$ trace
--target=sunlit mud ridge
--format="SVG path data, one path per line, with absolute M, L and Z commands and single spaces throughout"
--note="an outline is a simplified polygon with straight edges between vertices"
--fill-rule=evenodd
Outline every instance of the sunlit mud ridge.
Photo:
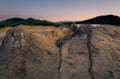
M 35 30 L 28 30 L 24 28 L 19 27 L 15 27 L 7 31 L 1 46 L 0 49 L 0 79 L 120 79 L 120 31 L 120 27 L 107 25 L 102 26 L 82 25 L 73 31 L 69 28 L 63 28 L 59 29 L 59 30 L 55 28 L 54 30 L 50 29 L 48 31 L 42 30 L 43 31 Z

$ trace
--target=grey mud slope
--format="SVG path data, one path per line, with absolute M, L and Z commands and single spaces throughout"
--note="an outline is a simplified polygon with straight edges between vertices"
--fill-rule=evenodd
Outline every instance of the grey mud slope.
M 115 26 L 101 26 L 97 27 L 87 26 L 82 26 L 71 35 L 65 37 L 58 40 L 54 40 L 54 37 L 49 38 L 49 37 L 44 35 L 44 34 L 41 35 L 26 31 L 26 30 L 19 28 L 21 27 L 16 27 L 8 31 L 5 37 L 2 45 L 0 48 L 0 79 L 52 79 L 120 79 L 120 32 L 120 28 Z

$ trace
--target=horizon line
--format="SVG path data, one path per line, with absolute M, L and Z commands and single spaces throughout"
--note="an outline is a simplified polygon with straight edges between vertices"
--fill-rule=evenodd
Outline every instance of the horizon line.
M 112 15 L 120 17 L 120 16 L 112 14 L 101 14 L 103 15 L 98 15 L 96 16 L 83 19 L 79 20 L 60 20 L 56 21 L 58 20 L 54 21 L 48 19 L 48 21 L 47 19 L 43 19 L 32 17 L 25 17 L 27 18 L 23 17 L 17 17 L 19 16 L 15 17 L 11 17 L 3 19 L 0 19 L 0 21 L 3 21 L 14 18 L 26 19 L 31 18 L 38 20 L 46 20 L 47 21 L 54 22 L 67 21 L 82 21 L 94 18 L 99 16 L 103 16 Z

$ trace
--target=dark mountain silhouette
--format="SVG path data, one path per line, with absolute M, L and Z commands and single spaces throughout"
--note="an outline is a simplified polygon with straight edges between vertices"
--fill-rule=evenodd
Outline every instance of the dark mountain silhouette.
M 46 25 L 44 26 L 49 25 L 56 25 L 54 23 L 49 21 L 43 20 L 38 20 L 31 18 L 26 19 L 18 18 L 10 18 L 12 19 L 8 19 L 0 22 L 0 28 L 8 26 L 14 27 L 20 25 L 20 24 L 29 25 Z
M 12 19 L 8 19 L 0 22 L 0 27 L 13 26 L 13 27 L 18 25 L 22 23 L 24 20 L 25 19 L 19 18 L 10 18 Z
M 102 16 L 98 16 L 94 18 L 82 21 L 76 22 L 77 24 L 81 23 L 85 23 L 96 24 L 105 24 L 116 25 L 120 25 L 120 17 L 115 15 L 106 15 Z
M 8 19 L 0 22 L 0 28 L 8 26 L 14 27 L 20 25 L 20 24 L 29 25 L 44 25 L 45 26 L 50 25 L 59 26 L 63 24 L 65 24 L 69 25 L 73 23 L 74 22 L 76 21 L 68 21 L 56 22 L 52 22 L 44 20 L 39 20 L 32 18 L 25 19 L 19 18 L 10 18 L 12 19 Z M 116 25 L 120 25 L 120 17 L 115 15 L 106 15 L 102 16 L 98 16 L 94 18 L 82 21 L 75 22 L 78 24 L 86 23 L 93 24 L 105 24 Z
M 53 25 L 55 24 L 49 21 L 43 20 L 37 20 L 32 18 L 28 18 L 27 20 L 26 18 L 22 24 L 29 25 Z
M 58 22 L 55 22 L 55 23 L 60 25 L 65 24 L 72 24 L 74 22 L 72 21 L 62 21 Z
M 5 20 L 6 21 L 18 22 L 19 21 L 24 21 L 24 19 L 20 18 L 13 18 Z

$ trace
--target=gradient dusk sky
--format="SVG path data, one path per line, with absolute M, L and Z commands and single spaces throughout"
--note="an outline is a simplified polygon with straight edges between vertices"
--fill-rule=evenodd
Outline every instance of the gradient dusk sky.
M 97 16 L 102 15 L 106 15 L 111 14 L 120 16 L 120 0 L 0 0 L 0 20 L 4 20 L 10 18 L 16 17 L 25 18 L 30 18 L 30 17 L 38 19 L 53 21 L 61 21 L 65 20 L 70 21 L 78 21 L 88 19 Z

